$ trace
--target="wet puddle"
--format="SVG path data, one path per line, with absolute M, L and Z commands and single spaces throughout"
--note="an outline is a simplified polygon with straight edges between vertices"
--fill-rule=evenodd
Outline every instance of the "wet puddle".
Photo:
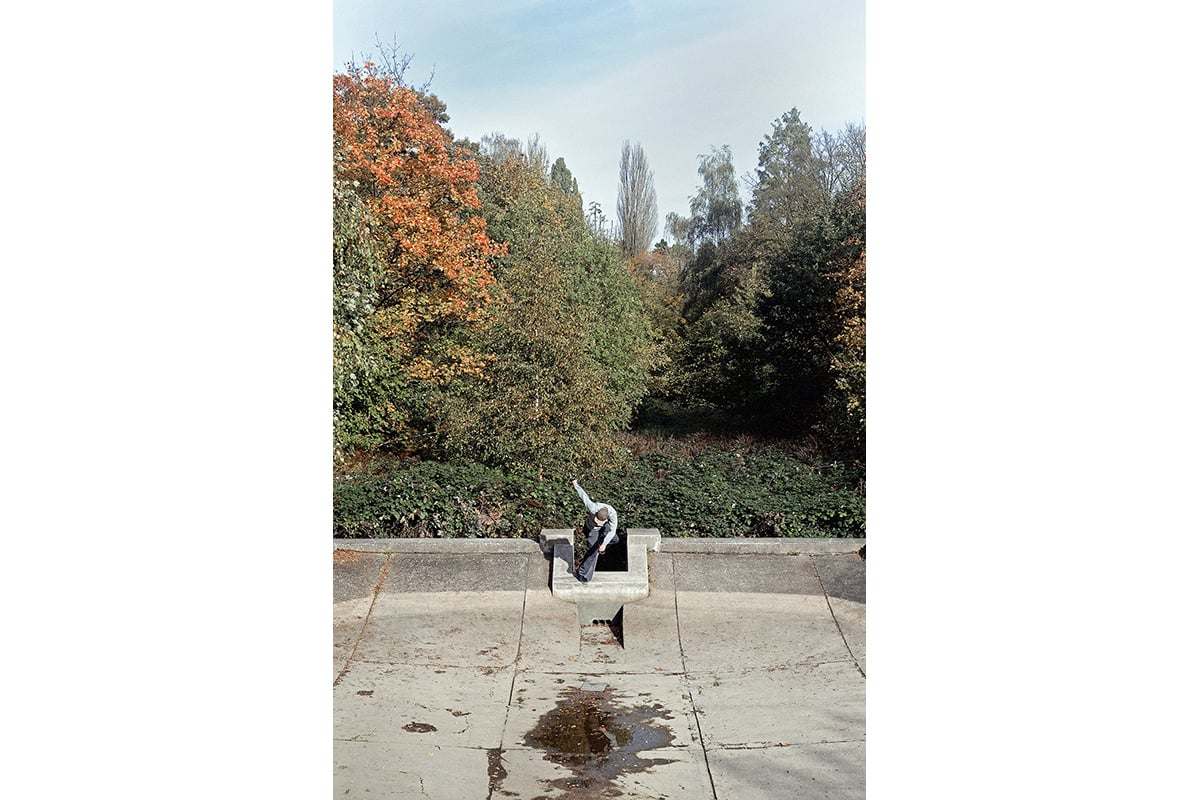
M 674 736 L 661 721 L 672 717 L 659 704 L 629 708 L 615 699 L 610 688 L 602 691 L 567 690 L 561 695 L 556 707 L 547 712 L 524 738 L 523 745 L 545 752 L 545 758 L 570 770 L 571 776 L 549 782 L 551 786 L 566 792 L 562 798 L 615 797 L 623 794 L 613 783 L 618 776 L 645 771 L 657 765 L 671 763 L 674 759 L 642 758 L 641 752 L 670 746 Z

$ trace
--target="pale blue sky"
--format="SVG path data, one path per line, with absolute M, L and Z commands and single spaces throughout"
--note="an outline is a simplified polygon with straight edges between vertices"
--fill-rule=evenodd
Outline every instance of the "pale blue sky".
M 615 210 L 619 156 L 623 139 L 641 142 L 654 172 L 660 220 L 671 210 L 685 215 L 698 183 L 697 158 L 715 146 L 730 144 L 739 176 L 756 167 L 758 142 L 770 131 L 772 121 L 794 106 L 814 129 L 840 130 L 847 122 L 865 123 L 865 4 L 863 0 L 753 0 L 739 3 L 684 0 L 585 3 L 553 0 L 472 3 L 465 0 L 333 0 L 333 70 L 340 71 L 348 59 L 374 53 L 376 36 L 413 56 L 408 77 L 420 84 L 433 72 L 432 90 L 447 104 L 452 132 L 475 140 L 492 131 L 523 140 L 540 134 L 552 159 L 562 156 L 579 182 L 586 204 L 597 200 L 610 220 Z

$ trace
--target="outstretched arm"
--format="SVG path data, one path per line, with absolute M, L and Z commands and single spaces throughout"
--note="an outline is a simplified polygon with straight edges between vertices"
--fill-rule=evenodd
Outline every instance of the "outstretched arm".
M 583 502 L 588 512 L 594 512 L 599 508 L 599 504 L 593 503 L 588 496 L 585 490 L 578 484 L 577 480 L 572 480 L 571 484 Z
M 607 505 L 609 512 L 609 518 L 605 525 L 607 533 L 599 545 L 598 550 L 601 554 L 605 553 L 608 544 L 615 538 L 618 524 L 617 512 L 611 505 Z M 607 504 L 602 504 L 591 501 L 584 489 L 578 483 L 574 478 L 571 484 L 579 495 L 589 513 L 594 513 Z

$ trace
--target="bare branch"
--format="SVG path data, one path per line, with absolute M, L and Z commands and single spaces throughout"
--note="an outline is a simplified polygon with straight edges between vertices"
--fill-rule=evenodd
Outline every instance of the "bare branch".
M 622 150 L 619 173 L 620 183 L 617 201 L 617 226 L 622 255 L 626 258 L 632 258 L 648 250 L 657 231 L 658 215 L 656 194 L 653 183 L 653 173 L 649 168 L 648 161 L 640 143 L 635 145 L 625 140 Z

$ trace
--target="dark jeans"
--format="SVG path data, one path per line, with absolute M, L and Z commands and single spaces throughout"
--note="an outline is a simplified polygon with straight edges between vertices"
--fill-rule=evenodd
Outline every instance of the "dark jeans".
M 592 579 L 599 554 L 599 546 L 602 541 L 602 528 L 592 528 L 587 537 L 588 546 L 583 559 L 576 573 L 578 579 L 582 582 L 587 582 Z M 610 546 L 620 540 L 618 535 L 610 542 Z

